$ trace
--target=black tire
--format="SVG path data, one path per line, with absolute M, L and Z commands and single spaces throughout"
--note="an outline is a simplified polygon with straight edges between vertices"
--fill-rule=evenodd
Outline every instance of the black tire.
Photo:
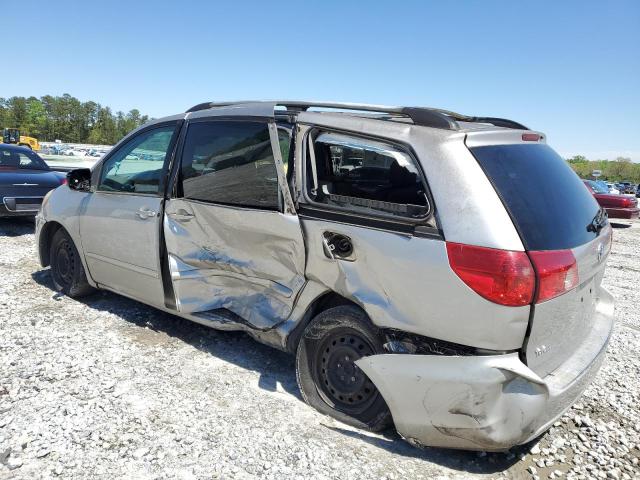
M 316 316 L 306 328 L 296 350 L 296 371 L 297 381 L 303 397 L 306 402 L 321 412 L 352 426 L 373 431 L 380 431 L 391 425 L 391 414 L 382 396 L 370 380 L 354 363 L 359 358 L 370 355 L 384 353 L 382 342 L 377 332 L 366 315 L 359 307 L 347 305 L 327 309 Z
M 51 274 L 55 289 L 70 297 L 75 298 L 81 297 L 91 293 L 95 290 L 87 281 L 85 271 L 81 259 L 72 239 L 64 229 L 60 229 L 54 234 L 50 248 L 50 254 Z

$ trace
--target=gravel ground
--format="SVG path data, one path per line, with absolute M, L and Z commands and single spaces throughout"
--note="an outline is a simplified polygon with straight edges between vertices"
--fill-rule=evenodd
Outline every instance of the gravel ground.
M 627 222 L 614 231 L 614 247 L 604 282 L 617 299 L 617 324 L 607 358 L 596 381 L 574 407 L 549 432 L 536 441 L 507 453 L 489 454 L 438 449 L 415 449 L 392 432 L 374 435 L 347 427 L 316 412 L 302 402 L 295 380 L 293 357 L 256 343 L 244 334 L 216 332 L 109 293 L 97 293 L 80 302 L 54 293 L 48 273 L 37 264 L 31 222 L 0 219 L 0 479 L 67 478 L 341 478 L 465 478 L 469 477 L 550 478 L 640 478 L 640 291 L 640 222 Z

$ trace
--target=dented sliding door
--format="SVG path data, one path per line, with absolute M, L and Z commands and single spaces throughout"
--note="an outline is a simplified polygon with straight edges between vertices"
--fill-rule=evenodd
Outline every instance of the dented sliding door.
M 291 200 L 280 148 L 289 140 L 288 128 L 277 126 L 273 118 L 250 115 L 241 110 L 230 115 L 208 115 L 190 120 L 181 153 L 176 195 L 165 203 L 164 232 L 172 284 L 178 311 L 204 316 L 233 312 L 232 318 L 260 329 L 268 329 L 290 315 L 297 294 L 304 284 L 305 253 L 301 228 Z

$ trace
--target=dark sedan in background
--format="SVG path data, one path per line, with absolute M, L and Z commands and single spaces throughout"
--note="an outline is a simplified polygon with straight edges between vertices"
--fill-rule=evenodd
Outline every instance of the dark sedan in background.
M 6 144 L 0 144 L 0 217 L 13 216 L 35 216 L 40 207 L 44 196 L 51 190 L 66 182 L 66 177 L 64 173 L 53 171 L 42 159 L 38 154 L 27 148 Z
M 598 202 L 606 211 L 610 218 L 614 218 L 629 219 L 638 218 L 640 214 L 640 208 L 638 208 L 638 200 L 631 195 L 610 194 L 607 188 L 595 181 L 589 180 L 582 180 Z

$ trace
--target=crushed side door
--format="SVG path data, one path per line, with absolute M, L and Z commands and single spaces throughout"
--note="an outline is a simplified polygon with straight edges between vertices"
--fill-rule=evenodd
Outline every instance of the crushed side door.
M 305 248 L 301 229 L 288 188 L 272 106 L 248 105 L 244 108 L 223 108 L 192 114 L 180 158 L 182 177 L 194 176 L 179 181 L 184 188 L 165 203 L 164 230 L 170 273 L 178 311 L 200 317 L 218 320 L 226 318 L 262 330 L 268 329 L 290 316 L 297 295 L 304 284 Z M 219 144 L 228 144 L 238 128 L 251 123 L 261 137 L 256 140 L 249 139 L 222 150 L 208 144 L 208 138 L 195 139 L 199 128 L 206 137 L 206 124 L 214 131 L 219 130 Z M 244 204 L 242 199 L 258 189 L 272 190 L 264 194 L 279 197 L 279 208 L 267 208 L 263 205 Z

